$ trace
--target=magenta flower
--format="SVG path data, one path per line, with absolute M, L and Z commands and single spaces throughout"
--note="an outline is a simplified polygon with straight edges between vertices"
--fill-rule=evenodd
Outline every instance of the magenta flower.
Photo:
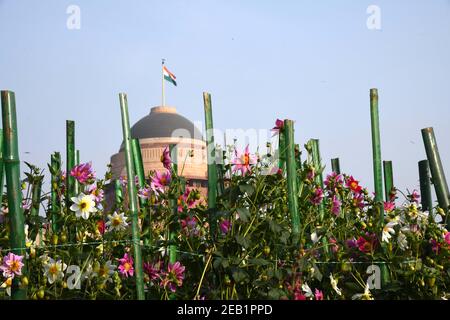
M 414 202 L 418 204 L 419 202 L 420 196 L 418 192 L 416 191 L 418 190 L 413 190 L 412 194 L 409 195 L 411 203 L 412 202 Z
M 148 263 L 144 263 L 143 268 L 144 266 L 144 271 L 149 277 L 151 281 L 153 281 L 161 278 L 161 271 L 163 267 L 163 263 L 162 261 L 158 261 L 158 262 L 154 264 Z
M 447 232 L 444 236 L 445 242 L 450 245 L 450 232 Z
M 231 221 L 226 219 L 222 221 L 219 226 L 220 229 L 223 234 L 227 234 L 230 230 L 232 225 L 231 226 Z
M 360 236 L 356 243 L 358 247 L 361 252 L 366 253 L 372 252 L 375 248 L 376 243 L 377 239 L 376 240 L 376 235 L 372 233 L 372 234 L 366 232 L 366 237 L 364 237 Z
M 332 206 L 331 211 L 334 215 L 339 216 L 341 207 L 341 202 L 336 195 L 333 195 L 332 202 Z
M 133 276 L 134 272 L 133 261 L 132 257 L 125 253 L 123 257 L 123 258 L 117 260 L 121 263 L 120 264 L 118 268 L 120 273 L 125 276 L 127 277 L 129 276 Z
M 163 173 L 158 172 L 160 171 L 155 171 L 155 174 L 152 178 L 150 185 L 151 189 L 155 192 L 163 193 L 165 188 L 166 187 L 170 185 L 171 181 L 171 171 L 167 170 Z
M 335 172 L 330 173 L 332 174 L 327 175 L 327 176 L 324 182 L 325 186 L 329 189 L 332 190 L 339 186 L 343 184 L 343 177 L 342 175 Z
M 76 179 L 77 179 L 79 183 L 85 184 L 86 182 L 91 181 L 96 178 L 95 177 L 95 173 L 93 170 L 91 162 L 87 163 L 80 164 L 76 166 L 71 170 L 70 175 Z
M 163 163 L 164 168 L 168 169 L 169 171 L 171 168 L 172 160 L 171 160 L 169 148 L 167 146 L 163 151 L 161 158 L 161 162 Z
M 306 178 L 307 180 L 312 181 L 315 177 L 315 172 L 314 168 L 311 168 L 307 173 Z
M 337 244 L 337 240 L 333 238 L 330 238 L 329 241 L 332 252 L 335 253 L 339 250 L 339 245 Z
M 275 135 L 280 133 L 280 132 L 284 127 L 284 121 L 279 119 L 278 118 L 275 122 L 275 127 L 274 127 L 270 130 L 275 133 L 272 135 L 275 136 Z
M 3 259 L 3 263 L 0 267 L 0 270 L 3 271 L 3 275 L 5 278 L 9 278 L 13 279 L 15 275 L 19 275 L 18 276 L 22 275 L 21 271 L 24 264 L 22 263 L 23 257 L 10 252 L 8 255 L 4 256 Z
M 348 239 L 347 241 L 346 239 L 346 244 L 348 248 L 358 248 L 358 244 L 357 240 L 353 239 Z
M 178 212 L 183 212 L 185 205 L 189 209 L 195 208 L 197 205 L 197 200 L 199 200 L 200 199 L 199 192 L 195 189 L 192 190 L 188 188 L 187 187 L 183 195 L 181 195 L 178 199 Z
M 89 194 L 90 194 L 94 197 L 94 201 L 98 204 L 103 201 L 104 197 L 104 190 L 99 188 L 98 188 L 96 184 L 92 184 L 88 189 Z
M 390 201 L 388 202 L 384 202 L 384 209 L 386 212 L 390 212 L 394 210 L 395 208 L 395 203 L 394 203 Z
M 240 171 L 241 171 L 242 175 L 244 175 L 251 170 L 250 166 L 256 164 L 257 162 L 257 158 L 255 155 L 251 155 L 249 152 L 249 147 L 248 144 L 244 151 L 244 153 L 242 153 L 237 150 L 235 150 L 235 157 L 232 161 L 233 168 L 233 172 Z
M 314 192 L 312 196 L 311 197 L 311 203 L 315 205 L 319 205 L 322 201 L 324 197 L 323 191 L 319 186 Z
M 433 239 L 431 239 L 430 242 L 432 246 L 432 251 L 437 255 L 439 254 L 441 247 L 441 243 L 440 243 Z
M 188 236 L 197 235 L 198 235 L 199 231 L 197 227 L 197 221 L 196 217 L 191 217 L 189 216 L 179 222 L 181 222 L 182 231 L 183 230 Z
M 168 267 L 167 272 L 163 272 L 164 278 L 161 282 L 161 286 L 165 288 L 168 287 L 171 292 L 176 292 L 176 287 L 181 287 L 183 282 L 184 276 L 185 267 L 181 265 L 181 263 L 177 261 L 177 262 L 173 264 L 169 263 Z
M 364 194 L 362 193 L 355 193 L 353 197 L 353 202 L 354 206 L 359 208 L 362 209 L 365 207 L 364 200 Z
M 323 292 L 317 289 L 315 289 L 315 299 L 318 300 L 323 300 L 324 298 L 323 296 Z
M 294 300 L 306 300 L 306 296 L 304 295 L 299 291 L 295 291 L 294 294 Z

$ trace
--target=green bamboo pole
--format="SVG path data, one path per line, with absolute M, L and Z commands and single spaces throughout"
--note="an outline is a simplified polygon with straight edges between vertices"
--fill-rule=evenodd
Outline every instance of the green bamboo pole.
M 32 198 L 32 203 L 31 207 L 30 214 L 33 218 L 39 215 L 39 210 L 41 201 L 40 200 L 41 196 L 41 192 L 43 176 L 35 177 L 35 181 L 32 182 L 31 190 Z
M 67 119 L 66 124 L 66 207 L 68 208 L 70 207 L 71 199 L 72 197 L 76 196 L 75 189 L 75 178 L 70 175 L 71 170 L 75 165 L 75 122 Z
M 428 160 L 431 173 L 432 179 L 439 205 L 443 209 L 444 209 L 447 213 L 450 205 L 449 195 L 450 197 L 449 190 L 444 171 L 439 152 L 433 128 L 431 127 L 422 129 L 422 135 Z M 449 221 L 449 227 L 450 225 L 450 220 L 446 219 Z
M 393 176 L 393 172 L 392 161 L 383 161 L 384 179 L 384 184 L 385 190 L 384 188 L 385 194 L 385 202 L 389 202 L 391 198 L 391 194 L 393 193 L 394 189 Z
M 59 232 L 60 208 L 60 202 L 59 197 L 57 192 L 61 170 L 61 157 L 59 152 L 55 152 L 55 153 L 51 155 L 51 167 L 53 172 L 51 178 L 51 211 L 52 219 L 51 217 L 52 225 L 52 230 L 55 235 Z
M 70 120 L 66 120 L 66 193 L 65 197 L 66 209 L 66 214 L 69 214 L 70 210 L 71 202 L 72 202 L 71 198 L 76 196 L 75 183 L 76 182 L 75 178 L 70 175 L 71 170 L 75 165 L 76 158 L 75 151 L 75 122 Z M 74 243 L 76 239 L 76 226 L 70 226 L 68 231 L 69 233 L 69 240 Z
M 0 129 L 0 198 L 3 194 L 4 186 L 4 169 L 3 152 L 3 131 L 4 130 Z
M 331 158 L 332 171 L 338 174 L 342 173 L 341 172 L 340 166 L 340 162 L 339 158 L 333 158 L 332 160 Z
M 383 184 L 382 173 L 381 150 L 381 144 L 379 123 L 378 102 L 378 93 L 377 89 L 370 89 L 370 100 L 371 122 L 372 140 L 373 162 L 374 183 L 375 191 L 375 201 L 382 204 L 383 200 Z M 384 214 L 383 209 L 380 213 L 379 222 L 381 228 L 384 224 Z
M 419 170 L 420 188 L 421 202 L 422 210 L 430 212 L 430 217 L 434 220 L 432 197 L 431 189 L 431 185 L 430 172 L 428 160 L 423 160 L 418 163 Z
M 75 195 L 78 195 L 80 192 L 80 183 L 75 178 L 74 182 L 75 181 L 74 191 Z M 79 165 L 80 163 L 80 151 L 78 150 L 76 150 L 75 163 L 75 165 Z
M 370 90 L 370 102 L 371 124 L 372 145 L 373 159 L 374 187 L 375 186 L 375 208 L 379 216 L 379 220 L 378 224 L 381 233 L 384 223 L 384 217 L 383 194 L 382 164 L 381 155 L 381 143 L 379 123 L 378 102 L 378 90 L 374 88 Z M 384 285 L 389 283 L 389 273 L 386 264 L 380 264 L 382 283 Z M 386 250 L 386 247 L 383 243 L 383 250 Z
M 216 155 L 214 138 L 213 131 L 213 121 L 212 112 L 211 95 L 205 91 L 203 94 L 204 103 L 205 119 L 206 136 L 207 150 L 208 172 L 208 197 L 209 221 L 211 233 L 213 238 L 215 238 L 217 227 L 217 222 L 215 218 L 216 201 L 217 193 L 217 178 Z
M 178 250 L 177 245 L 173 243 L 176 239 L 177 235 L 177 219 L 170 224 L 169 235 L 169 242 L 172 242 L 169 246 L 169 262 L 173 264 L 177 261 L 177 254 Z M 170 144 L 169 146 L 170 156 L 172 160 L 172 167 L 174 172 L 178 173 L 178 149 L 176 144 Z M 172 209 L 173 215 L 177 217 L 178 211 L 177 199 L 170 199 L 170 205 Z
M 135 173 L 134 169 L 131 145 L 131 139 L 128 109 L 127 97 L 125 93 L 120 93 L 119 97 L 122 119 L 123 137 L 125 147 L 124 151 L 126 163 L 127 174 L 128 182 L 129 208 L 132 224 L 132 237 L 133 243 L 136 278 L 136 291 L 138 300 L 145 300 L 143 268 L 140 239 L 140 234 L 138 217 L 137 198 L 137 192 L 135 184 Z
M 217 151 L 217 153 L 219 156 L 221 161 L 217 165 L 218 185 L 217 189 L 218 193 L 219 196 L 223 194 L 224 190 L 224 153 L 220 147 L 219 147 Z
M 315 170 L 315 183 L 318 184 L 323 191 L 324 188 L 323 176 L 322 169 L 320 151 L 319 144 L 319 140 L 317 139 L 312 139 L 311 141 L 312 153 L 312 157 L 313 163 Z M 323 202 L 319 205 L 319 208 L 320 220 L 323 221 L 325 212 L 325 210 Z
M 20 163 L 18 147 L 18 138 L 16 114 L 15 94 L 11 91 L 1 91 L 2 115 L 3 129 L 5 133 L 4 138 L 3 154 L 4 160 L 8 203 L 10 227 L 10 241 L 11 251 L 15 254 L 20 255 L 24 257 L 23 262 L 25 264 L 22 269 L 22 274 L 27 275 L 25 241 L 25 232 L 24 227 L 25 223 L 24 214 L 22 206 L 22 194 L 20 176 Z M 27 299 L 27 291 L 26 287 L 21 287 L 19 277 L 13 278 L 11 298 L 15 300 L 20 300 Z
M 279 134 L 285 136 L 283 140 L 285 141 L 286 151 L 285 156 L 286 154 L 287 181 L 289 210 L 291 215 L 292 227 L 292 231 L 295 236 L 298 236 L 300 232 L 300 219 L 298 209 L 298 200 L 297 177 L 296 162 L 295 155 L 294 132 L 294 125 L 292 120 L 285 119 L 284 122 L 284 129 L 282 134 Z
M 115 198 L 115 202 L 116 208 L 122 203 L 123 199 L 122 185 L 121 184 L 119 180 L 118 179 L 114 181 Z

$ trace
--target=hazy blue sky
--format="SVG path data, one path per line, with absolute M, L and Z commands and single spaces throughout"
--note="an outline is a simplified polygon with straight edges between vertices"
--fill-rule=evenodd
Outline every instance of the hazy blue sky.
M 65 119 L 76 120 L 76 141 L 83 161 L 92 160 L 96 169 L 102 173 L 110 155 L 118 151 L 122 136 L 118 92 L 128 92 L 130 116 L 133 123 L 148 113 L 151 107 L 161 103 L 161 57 L 167 58 L 167 67 L 176 74 L 179 84 L 177 88 L 167 86 L 167 104 L 176 106 L 179 112 L 194 121 L 203 120 L 202 91 L 212 92 L 215 127 L 220 128 L 271 128 L 276 117 L 296 120 L 296 140 L 303 145 L 310 138 L 320 138 L 322 156 L 330 171 L 329 158 L 340 156 L 342 170 L 352 174 L 373 190 L 369 104 L 369 88 L 379 88 L 383 160 L 393 160 L 395 180 L 398 188 L 418 188 L 417 162 L 425 158 L 420 129 L 429 126 L 434 127 L 447 175 L 450 179 L 450 125 L 450 0 L 416 1 L 335 0 L 323 1 L 172 1 L 56 0 L 38 1 L 0 0 L 0 88 L 13 90 L 16 94 L 21 158 L 44 167 L 49 160 L 51 151 L 65 151 Z M 66 25 L 68 6 L 74 4 L 81 8 L 81 30 L 69 30 Z M 381 10 L 381 30 L 369 30 L 366 25 L 368 5 L 377 5 Z

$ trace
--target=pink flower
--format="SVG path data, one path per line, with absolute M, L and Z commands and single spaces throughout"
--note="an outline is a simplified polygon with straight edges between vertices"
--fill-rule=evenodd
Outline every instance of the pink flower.
M 161 278 L 161 271 L 163 267 L 163 263 L 162 261 L 158 261 L 158 262 L 154 264 L 148 263 L 144 263 L 143 268 L 144 266 L 144 271 L 149 277 L 151 281 L 153 281 Z
M 223 234 L 227 234 L 230 230 L 232 225 L 231 226 L 231 221 L 226 219 L 222 221 L 219 226 L 220 229 Z
M 306 296 L 301 293 L 302 292 L 296 291 L 294 293 L 294 300 L 306 300 Z
M 324 182 L 325 185 L 328 189 L 333 190 L 337 187 L 343 184 L 343 177 L 342 175 L 335 172 L 330 173 L 332 174 L 327 175 L 327 176 Z
M 161 157 L 161 161 L 163 164 L 164 168 L 166 168 L 168 170 L 172 169 L 171 168 L 172 161 L 170 155 L 169 147 L 165 147 L 165 149 L 164 149 Z
M 324 197 L 323 191 L 322 189 L 318 187 L 314 192 L 312 196 L 311 197 L 311 203 L 315 205 L 319 205 L 322 201 Z
M 119 181 L 122 187 L 126 187 L 127 185 L 127 178 L 124 176 L 120 176 L 119 179 Z
M 89 194 L 90 194 L 93 196 L 96 203 L 97 204 L 98 204 L 103 201 L 104 197 L 104 190 L 99 188 L 98 188 L 96 184 L 92 184 L 88 189 Z
M 366 253 L 372 252 L 375 248 L 376 242 L 376 236 L 377 235 L 373 234 L 366 233 L 366 237 L 364 237 L 360 236 L 356 243 L 358 247 L 361 252 Z
M 257 162 L 257 158 L 255 155 L 251 155 L 249 152 L 249 146 L 247 145 L 245 149 L 244 153 L 241 153 L 237 150 L 235 150 L 235 157 L 232 161 L 233 166 L 233 172 L 239 171 L 240 170 L 242 174 L 243 175 L 244 175 L 251 170 L 250 166 L 256 164 Z
M 390 212 L 394 210 L 395 208 L 395 203 L 394 203 L 390 201 L 388 202 L 384 202 L 384 209 L 386 212 Z
M 332 206 L 331 211 L 334 215 L 339 216 L 341 207 L 341 202 L 336 195 L 333 195 L 332 202 Z
M 189 216 L 179 222 L 181 222 L 182 231 L 183 230 L 188 236 L 197 235 L 198 235 L 199 231 L 197 227 L 197 221 L 196 217 L 191 217 Z
M 178 212 L 183 212 L 185 205 L 189 209 L 195 208 L 197 204 L 197 200 L 199 200 L 200 199 L 199 192 L 195 189 L 192 190 L 188 188 L 187 187 L 183 195 L 181 195 L 178 199 Z
M 161 286 L 165 288 L 166 287 L 168 287 L 170 291 L 175 292 L 176 292 L 176 287 L 181 287 L 183 282 L 184 276 L 185 267 L 181 265 L 181 263 L 177 261 L 177 262 L 173 264 L 169 263 L 168 267 L 167 272 L 163 272 L 164 278 L 161 282 Z
M 315 170 L 316 169 L 312 168 L 307 172 L 306 178 L 307 180 L 312 181 L 315 177 Z
M 441 243 L 440 243 L 433 239 L 431 239 L 430 242 L 432 246 L 432 251 L 437 255 L 439 254 L 441 247 Z
M 446 243 L 450 245 L 450 232 L 447 232 L 444 237 Z
M 280 133 L 281 131 L 284 127 L 284 121 L 279 119 L 278 118 L 275 122 L 275 127 L 272 128 L 271 131 L 274 132 L 273 136 Z
M 127 277 L 129 276 L 133 276 L 134 272 L 133 261 L 132 257 L 125 253 L 123 257 L 123 258 L 117 260 L 121 263 L 120 264 L 118 268 L 120 273 L 125 276 Z
M 332 252 L 335 253 L 339 250 L 339 245 L 337 244 L 337 240 L 333 238 L 330 238 L 329 241 Z
M 76 166 L 71 170 L 70 175 L 76 179 L 81 183 L 84 184 L 89 181 L 91 181 L 96 178 L 95 177 L 95 173 L 93 170 L 91 162 L 87 163 L 84 163 Z
M 166 187 L 170 185 L 171 181 L 171 171 L 167 170 L 163 173 L 158 172 L 160 171 L 155 171 L 155 174 L 152 178 L 150 185 L 151 189 L 155 192 L 163 193 L 165 188 Z
M 151 194 L 151 189 L 149 188 L 140 188 L 138 192 L 138 196 L 143 199 L 149 199 Z
M 359 208 L 362 209 L 365 207 L 364 200 L 364 194 L 362 193 L 356 193 L 358 194 L 354 194 L 353 198 L 353 202 L 354 206 Z
M 323 292 L 317 289 L 315 289 L 315 299 L 318 300 L 323 300 L 324 298 L 323 296 Z
M 420 196 L 418 192 L 416 191 L 418 190 L 413 190 L 412 194 L 410 195 L 409 196 L 409 197 L 412 203 L 413 202 L 414 202 L 418 204 L 419 202 Z
M 0 266 L 0 270 L 3 271 L 3 276 L 6 278 L 14 278 L 15 275 L 19 275 L 18 276 L 22 275 L 21 270 L 24 265 L 22 262 L 23 256 L 15 255 L 16 254 L 10 252 L 9 254 L 3 257 L 3 265 Z

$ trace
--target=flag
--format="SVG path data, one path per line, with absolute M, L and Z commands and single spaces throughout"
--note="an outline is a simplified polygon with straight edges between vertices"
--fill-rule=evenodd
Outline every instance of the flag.
M 170 82 L 174 85 L 177 86 L 176 79 L 175 75 L 170 72 L 164 65 L 163 67 L 163 73 L 164 79 Z

